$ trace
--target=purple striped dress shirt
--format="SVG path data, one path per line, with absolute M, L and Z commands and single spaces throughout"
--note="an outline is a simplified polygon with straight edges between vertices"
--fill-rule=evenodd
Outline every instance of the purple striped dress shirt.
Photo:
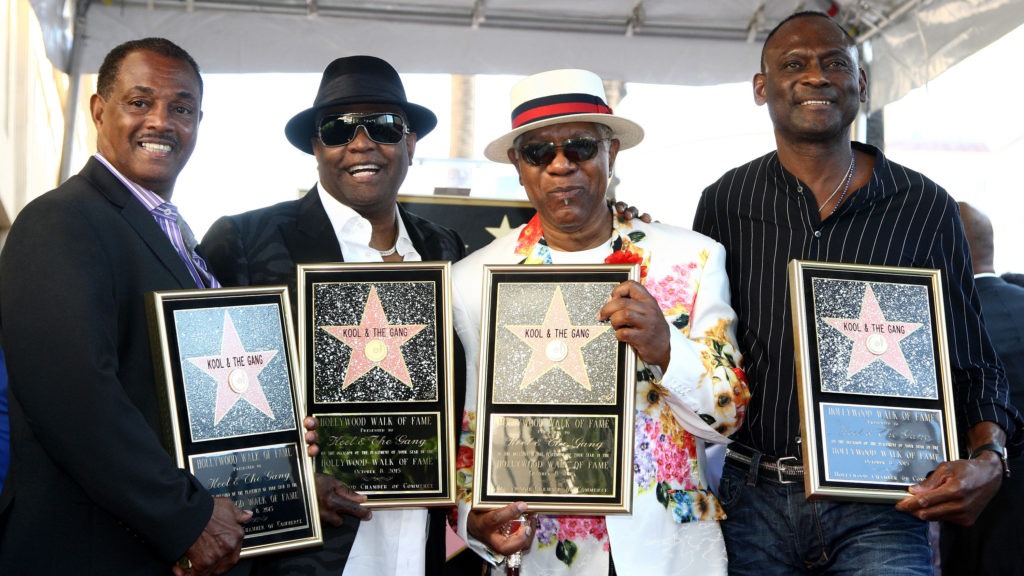
M 155 193 L 136 184 L 123 175 L 100 154 L 98 152 L 93 156 L 117 177 L 150 213 L 179 255 L 196 284 L 200 288 L 221 288 L 219 283 L 208 270 L 205 263 L 195 250 L 196 240 L 175 206 L 165 200 Z M 183 230 L 189 231 L 183 235 Z M 186 241 L 186 234 L 190 241 Z

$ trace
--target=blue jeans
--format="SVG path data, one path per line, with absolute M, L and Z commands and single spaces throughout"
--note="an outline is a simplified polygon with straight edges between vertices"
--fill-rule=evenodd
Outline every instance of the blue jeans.
M 721 525 L 727 547 L 730 576 L 810 575 L 877 576 L 932 576 L 932 561 L 928 538 L 928 524 L 904 513 L 896 511 L 892 503 L 870 504 L 805 499 L 803 482 L 785 484 L 759 477 L 754 487 L 746 485 L 746 470 L 727 460 L 720 485 L 720 501 L 729 517 Z

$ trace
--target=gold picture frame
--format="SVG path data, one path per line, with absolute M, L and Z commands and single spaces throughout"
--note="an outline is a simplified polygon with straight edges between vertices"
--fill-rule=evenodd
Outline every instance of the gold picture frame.
M 920 481 L 941 462 L 959 458 L 940 270 L 830 263 L 792 260 L 789 267 L 806 492 L 808 497 L 874 502 L 895 502 L 908 496 L 907 487 Z
M 535 512 L 573 514 L 624 514 L 632 512 L 632 481 L 636 360 L 634 351 L 627 345 L 617 341 L 610 324 L 597 322 L 596 315 L 618 283 L 639 278 L 638 265 L 593 265 L 525 266 L 484 266 L 482 323 L 473 508 L 495 509 L 516 501 L 526 501 Z
M 312 464 L 306 450 L 302 420 L 305 413 L 286 286 L 277 287 L 166 291 L 147 294 L 147 304 L 164 428 L 164 442 L 179 466 L 191 472 L 213 496 L 229 496 L 239 508 L 253 511 L 253 518 L 245 524 L 242 558 L 323 544 Z
M 453 346 L 450 263 L 446 262 L 302 264 L 298 266 L 299 314 L 299 338 L 309 413 L 320 419 L 320 453 L 315 460 L 316 471 L 333 475 L 368 499 L 364 506 L 375 508 L 453 506 L 456 438 L 454 405 Z

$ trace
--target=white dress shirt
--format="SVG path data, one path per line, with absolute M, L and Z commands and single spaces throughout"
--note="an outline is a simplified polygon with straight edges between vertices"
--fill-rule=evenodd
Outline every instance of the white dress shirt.
M 372 519 L 360 525 L 342 576 L 392 576 L 423 575 L 425 567 L 425 552 L 428 530 L 428 514 L 426 508 L 374 510 Z M 344 260 L 348 262 L 383 262 L 379 251 L 369 246 L 372 230 L 370 222 L 325 192 L 322 183 L 318 183 L 318 193 L 339 242 Z M 398 222 L 397 251 L 406 262 L 423 260 L 416 250 L 401 218 L 397 218 Z
M 344 260 L 348 262 L 383 262 L 379 251 L 369 246 L 372 233 L 372 226 L 370 222 L 326 192 L 322 183 L 318 182 L 317 191 L 339 242 Z M 397 253 L 402 255 L 405 262 L 422 261 L 422 257 L 417 253 L 404 223 L 398 216 L 398 235 L 396 241 Z

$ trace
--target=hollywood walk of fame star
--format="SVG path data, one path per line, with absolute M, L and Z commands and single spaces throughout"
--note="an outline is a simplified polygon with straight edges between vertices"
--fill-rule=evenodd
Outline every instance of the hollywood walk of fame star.
M 220 355 L 189 358 L 187 360 L 217 381 L 217 391 L 214 420 L 215 427 L 239 400 L 243 399 L 271 419 L 275 418 L 258 377 L 260 373 L 277 354 L 278 350 L 270 350 L 251 352 L 245 349 L 229 314 L 225 311 Z
M 922 323 L 895 322 L 886 320 L 870 285 L 868 283 L 863 299 L 859 318 L 823 318 L 824 321 L 833 327 L 853 342 L 853 347 L 847 372 L 847 378 L 852 377 L 875 361 L 882 361 L 913 383 L 914 379 L 899 342 L 921 327 Z
M 495 238 L 500 238 L 506 235 L 512 230 L 507 215 L 503 215 L 501 223 L 498 227 L 485 227 L 486 231 L 491 234 Z
M 372 286 L 366 302 L 360 324 L 345 326 L 321 326 L 322 329 L 348 346 L 352 349 L 342 388 L 345 389 L 373 368 L 378 367 L 391 375 L 409 387 L 413 387 L 410 375 L 401 350 L 401 346 L 425 328 L 426 324 L 412 325 L 397 325 L 389 324 L 375 286 Z
M 575 380 L 588 391 L 592 389 L 581 350 L 583 346 L 611 328 L 606 325 L 572 325 L 560 286 L 557 285 L 542 325 L 508 325 L 504 326 L 532 349 L 532 354 L 519 386 L 520 390 L 527 388 L 550 370 L 559 369 Z

